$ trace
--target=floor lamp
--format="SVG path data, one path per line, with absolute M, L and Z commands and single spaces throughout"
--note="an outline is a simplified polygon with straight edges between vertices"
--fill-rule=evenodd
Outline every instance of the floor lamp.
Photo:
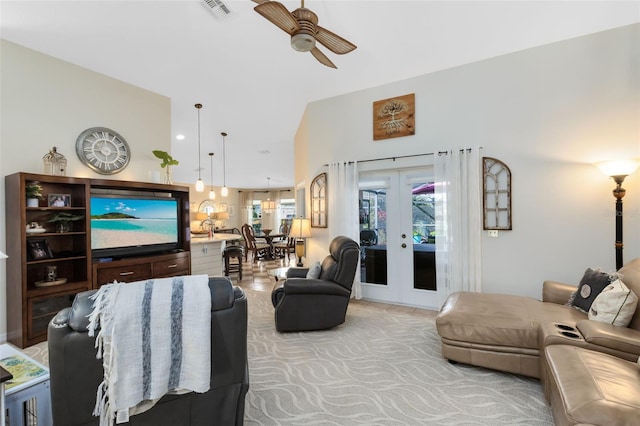
M 616 234 L 615 241 L 616 265 L 616 270 L 620 269 L 623 265 L 623 208 L 622 199 L 627 191 L 621 186 L 625 178 L 636 170 L 638 166 L 638 162 L 634 160 L 623 160 L 619 161 L 604 161 L 595 164 L 607 175 L 615 181 L 616 185 L 612 192 L 616 200 L 615 207 L 616 214 L 615 219 Z
M 298 218 L 292 219 L 292 224 L 289 236 L 296 238 L 295 245 L 295 253 L 298 260 L 297 266 L 302 267 L 303 265 L 302 258 L 305 254 L 305 239 L 311 237 L 310 219 Z

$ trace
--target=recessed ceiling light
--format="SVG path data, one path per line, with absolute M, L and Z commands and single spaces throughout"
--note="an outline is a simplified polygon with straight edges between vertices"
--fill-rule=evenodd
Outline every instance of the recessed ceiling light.
M 181 134 L 178 134 L 176 137 L 177 140 L 183 140 L 185 139 L 185 135 Z

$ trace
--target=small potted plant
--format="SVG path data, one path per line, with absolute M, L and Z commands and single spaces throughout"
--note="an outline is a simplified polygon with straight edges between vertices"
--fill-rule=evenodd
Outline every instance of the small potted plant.
M 165 151 L 157 150 L 153 150 L 152 153 L 158 158 L 162 160 L 161 167 L 166 169 L 165 175 L 165 179 L 164 183 L 168 184 L 172 184 L 171 166 L 179 164 L 179 161 L 173 158 L 170 154 Z
M 84 215 L 75 215 L 71 213 L 67 212 L 56 212 L 47 222 L 56 224 L 56 232 L 62 233 L 70 231 L 71 227 L 71 222 L 79 220 L 84 218 Z
M 43 188 L 40 184 L 36 182 L 32 182 L 25 186 L 25 192 L 27 203 L 27 207 L 39 207 L 39 200 L 44 199 L 42 194 Z

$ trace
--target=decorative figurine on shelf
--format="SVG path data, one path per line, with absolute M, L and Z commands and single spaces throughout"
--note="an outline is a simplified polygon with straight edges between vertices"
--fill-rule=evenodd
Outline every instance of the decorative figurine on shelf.
M 66 176 L 67 161 L 64 155 L 57 152 L 57 148 L 53 147 L 48 153 L 44 155 L 43 159 L 44 167 L 44 173 L 54 176 Z
M 57 270 L 57 266 L 47 265 L 46 268 L 46 280 L 52 282 L 50 281 L 55 281 L 58 279 Z
M 47 230 L 43 227 L 37 222 L 34 221 L 29 223 L 26 227 L 26 233 L 28 234 L 32 234 L 43 233 Z

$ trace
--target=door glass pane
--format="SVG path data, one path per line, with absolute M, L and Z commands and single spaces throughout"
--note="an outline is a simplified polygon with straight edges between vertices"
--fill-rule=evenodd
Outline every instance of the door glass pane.
M 435 213 L 434 186 L 432 182 L 425 182 L 423 183 L 417 183 L 412 185 L 412 217 L 413 239 L 413 249 L 414 289 L 431 290 L 436 290 L 435 261 Z
M 387 232 L 386 188 L 360 190 L 359 209 L 360 227 L 361 265 L 361 282 L 384 285 L 387 285 L 387 253 L 386 249 L 387 239 Z

